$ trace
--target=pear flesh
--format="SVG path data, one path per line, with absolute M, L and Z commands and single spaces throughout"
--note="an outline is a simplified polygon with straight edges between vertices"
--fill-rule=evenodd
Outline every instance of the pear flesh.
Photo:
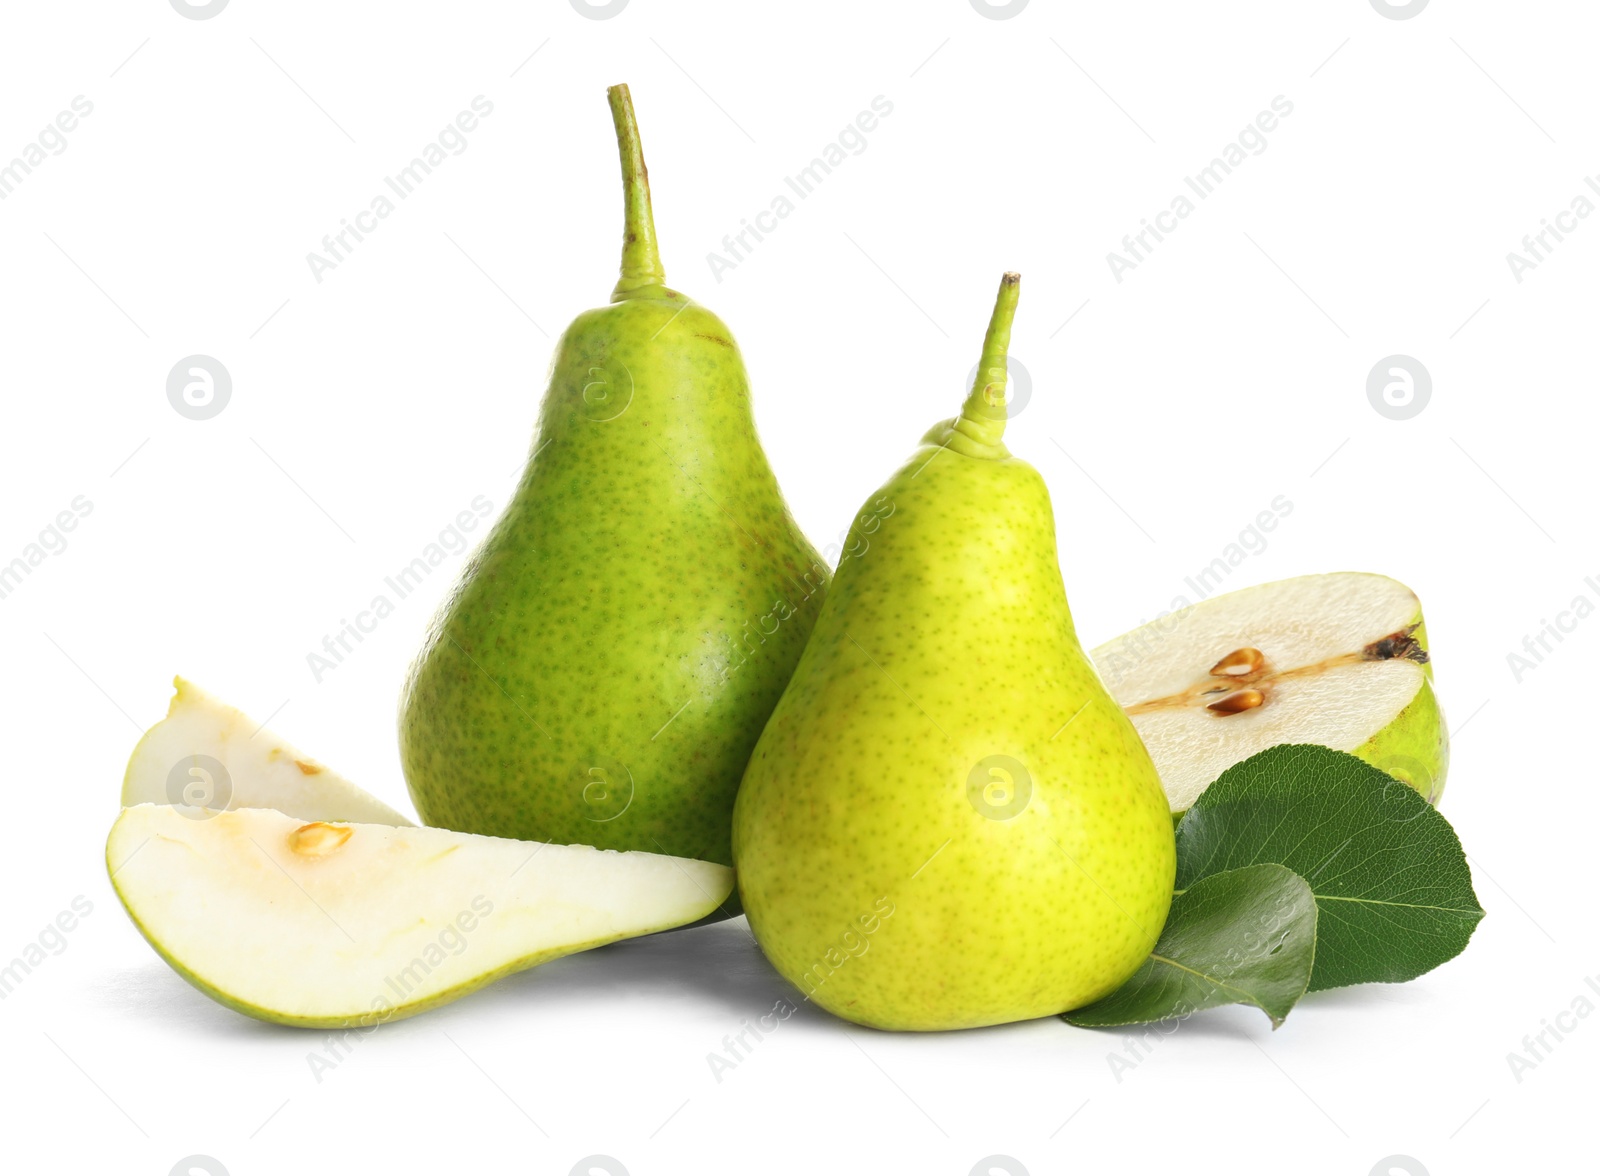
M 1269 747 L 1284 743 L 1313 743 L 1352 753 L 1410 785 L 1435 804 L 1442 793 L 1448 761 L 1448 736 L 1431 683 L 1432 672 L 1420 602 L 1407 586 L 1385 576 L 1362 573 L 1333 573 L 1278 581 L 1218 596 L 1148 624 L 1095 649 L 1091 654 L 1108 688 L 1130 716 L 1157 765 L 1174 814 L 1185 811 L 1225 769 Z
M 297 1027 L 370 1027 L 450 1002 L 509 974 L 595 946 L 692 922 L 717 908 L 732 889 L 732 872 L 723 866 L 656 855 L 529 843 L 428 828 L 311 822 L 266 809 L 217 810 L 145 804 L 123 810 L 107 841 L 107 863 L 116 892 L 144 937 L 179 974 L 213 999 L 250 1016 Z
M 813 1001 L 848 1020 L 884 1029 L 955 1029 L 1044 1016 L 1086 1004 L 1114 989 L 1144 961 L 1165 921 L 1176 868 L 1173 830 L 1157 773 L 1128 719 L 1106 692 L 1076 638 L 1058 563 L 1051 501 L 1040 474 L 1004 447 L 1005 344 L 1016 295 L 1016 275 L 1006 275 L 975 388 L 960 418 L 935 427 L 910 460 L 862 507 L 810 643 L 751 760 L 735 808 L 734 845 L 739 891 L 757 941 L 778 970 Z
M 405 826 L 413 823 L 370 794 L 291 745 L 249 717 L 180 677 L 174 679 L 175 692 L 166 717 L 148 730 L 132 752 L 125 774 L 121 804 L 127 807 L 143 804 L 185 804 L 215 809 L 271 808 L 307 821 L 345 821 Z

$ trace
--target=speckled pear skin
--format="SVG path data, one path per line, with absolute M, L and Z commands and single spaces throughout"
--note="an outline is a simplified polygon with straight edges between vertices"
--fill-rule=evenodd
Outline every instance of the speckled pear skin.
M 1049 494 L 1036 470 L 985 440 L 973 444 L 960 419 L 937 428 L 863 508 L 809 644 L 751 759 L 734 812 L 734 861 L 743 905 L 761 947 L 777 969 L 814 1001 L 845 1019 L 883 1029 L 952 1030 L 1044 1016 L 1087 1004 L 1117 987 L 1148 955 L 1166 919 L 1175 873 L 1174 834 L 1159 776 L 1129 720 L 1108 694 L 1078 642 L 1059 570 Z
M 731 865 L 730 814 L 743 767 L 803 648 L 826 592 L 827 568 L 797 528 L 756 435 L 745 368 L 731 333 L 717 316 L 661 283 L 652 234 L 631 203 L 623 279 L 611 305 L 580 314 L 559 341 L 528 467 L 512 499 L 433 621 L 404 689 L 400 721 L 402 761 L 412 797 L 423 822 L 472 833 L 669 854 Z M 627 258 L 645 234 L 653 257 L 630 267 Z

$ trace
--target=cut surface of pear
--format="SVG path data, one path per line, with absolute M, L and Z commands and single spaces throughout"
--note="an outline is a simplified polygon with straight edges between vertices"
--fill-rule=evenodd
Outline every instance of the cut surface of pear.
M 428 828 L 306 822 L 267 809 L 214 810 L 145 804 L 123 810 L 107 841 L 107 864 L 116 892 L 144 937 L 179 974 L 215 1000 L 258 1019 L 305 1027 L 375 1026 L 452 1001 L 506 975 L 588 948 L 692 922 L 716 909 L 732 889 L 732 872 L 725 866 L 652 854 L 513 841 Z
M 125 808 L 142 804 L 184 804 L 217 809 L 271 808 L 306 821 L 346 821 L 405 826 L 413 824 L 406 817 L 291 745 L 249 717 L 180 677 L 174 679 L 175 694 L 166 717 L 148 730 L 129 757 L 121 800 Z
M 1409 784 L 1435 804 L 1443 790 L 1448 759 L 1448 738 L 1434 690 L 1420 602 L 1408 587 L 1383 575 L 1347 572 L 1297 577 L 1224 594 L 1160 618 L 1091 651 L 1106 686 L 1131 717 L 1160 772 L 1172 811 L 1183 812 L 1225 769 L 1269 747 L 1286 743 L 1314 743 L 1351 753 Z

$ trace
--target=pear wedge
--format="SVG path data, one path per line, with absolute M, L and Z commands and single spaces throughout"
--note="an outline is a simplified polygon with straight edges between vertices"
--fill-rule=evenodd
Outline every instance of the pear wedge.
M 208 996 L 251 1017 L 292 1026 L 368 1028 L 448 1003 L 507 975 L 586 949 L 692 922 L 716 909 L 732 891 L 732 871 L 724 866 L 654 854 L 532 843 L 426 828 L 310 822 L 262 808 L 218 811 L 181 806 L 145 804 L 123 810 L 107 841 L 107 864 L 115 890 L 138 929 L 173 969 Z
M 122 800 L 124 807 L 146 804 L 191 804 L 217 809 L 271 808 L 306 821 L 349 821 L 408 827 L 412 821 L 272 733 L 254 720 L 180 677 L 174 679 L 175 692 L 166 718 L 151 727 L 135 747 L 125 773 Z

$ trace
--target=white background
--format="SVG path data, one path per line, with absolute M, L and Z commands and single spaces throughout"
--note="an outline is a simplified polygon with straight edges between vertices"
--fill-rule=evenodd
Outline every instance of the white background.
M 1409 1172 L 1508 1172 L 1572 1146 L 1591 1115 L 1600 1018 L 1587 1021 L 1518 1083 L 1506 1060 L 1600 970 L 1592 910 L 1593 674 L 1600 620 L 1585 620 L 1518 682 L 1506 656 L 1580 595 L 1600 602 L 1592 510 L 1596 216 L 1516 282 L 1505 256 L 1581 193 L 1596 157 L 1592 5 L 1437 1 L 1411 20 L 1384 19 L 1367 1 L 1028 5 L 1010 20 L 985 19 L 965 1 L 784 5 L 638 0 L 601 22 L 559 0 L 452 5 L 235 1 L 212 20 L 184 19 L 165 1 L 8 5 L 0 38 L 0 161 L 11 158 L 81 94 L 94 111 L 0 203 L 0 564 L 17 556 L 80 494 L 93 510 L 0 606 L 9 842 L 0 859 L 0 956 L 18 954 L 79 894 L 94 911 L 0 1006 L 7 1085 L 6 1169 L 161 1174 L 193 1153 L 232 1173 L 491 1170 L 559 1173 L 598 1153 L 632 1173 L 967 1172 L 996 1153 L 1018 1170 L 1369 1173 L 1382 1156 L 1409 1155 Z M 959 1034 L 897 1037 L 847 1026 L 808 1006 L 717 1083 L 705 1057 L 788 992 L 738 923 L 613 947 L 549 965 L 428 1016 L 382 1028 L 317 1082 L 306 1061 L 320 1037 L 250 1022 L 192 991 L 153 955 L 118 908 L 100 857 L 128 751 L 183 672 L 394 804 L 409 809 L 393 729 L 401 676 L 459 555 L 318 684 L 306 658 L 479 494 L 503 507 L 524 455 L 555 334 L 614 283 L 621 210 L 605 85 L 630 82 L 642 123 L 669 280 L 722 314 L 742 342 L 764 441 L 798 519 L 820 548 L 963 391 L 1002 269 L 1025 275 L 1013 347 L 1034 385 L 1006 440 L 1048 478 L 1079 634 L 1091 645 L 1156 615 L 1279 494 L 1294 510 L 1227 586 L 1348 567 L 1401 577 L 1422 595 L 1455 752 L 1443 808 L 1466 844 L 1487 916 L 1465 955 L 1414 983 L 1314 995 L 1277 1031 L 1243 1008 L 1199 1015 L 1119 1081 L 1106 1060 L 1124 1041 L 1050 1020 Z M 319 284 L 305 258 L 480 94 L 494 105 L 468 143 Z M 719 282 L 705 259 L 880 94 L 894 111 L 794 214 Z M 1105 259 L 1281 94 L 1294 112 L 1146 261 L 1116 280 Z M 166 399 L 168 370 L 195 352 L 217 357 L 233 376 L 233 399 L 214 420 L 185 420 Z M 1434 394 L 1419 416 L 1391 421 L 1368 403 L 1367 372 L 1395 352 L 1426 365 Z

